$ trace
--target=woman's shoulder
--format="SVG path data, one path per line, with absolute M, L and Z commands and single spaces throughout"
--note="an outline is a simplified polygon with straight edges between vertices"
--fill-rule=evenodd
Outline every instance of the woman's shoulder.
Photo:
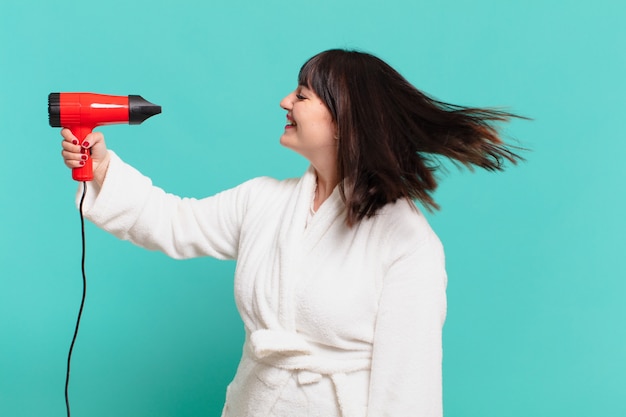
M 441 242 L 435 232 L 431 227 L 425 215 L 412 201 L 405 199 L 398 199 L 397 201 L 388 204 L 381 208 L 372 218 L 375 227 L 384 238 L 392 246 L 401 246 L 406 248 L 411 247 L 416 248 L 420 246 L 430 244 L 436 246 L 441 246 Z
M 386 227 L 390 227 L 396 229 L 406 229 L 410 232 L 426 229 L 431 230 L 426 217 L 420 209 L 411 201 L 407 199 L 399 199 L 394 202 L 386 204 L 372 217 L 380 222 L 384 223 Z
M 256 194 L 275 193 L 279 193 L 283 191 L 292 190 L 297 185 L 299 178 L 278 179 L 267 176 L 260 176 L 248 180 L 236 187 L 237 189 L 244 190 L 249 193 Z
M 285 179 L 281 180 L 267 176 L 259 176 L 248 180 L 230 189 L 225 190 L 218 194 L 228 195 L 228 199 L 233 199 L 239 205 L 247 210 L 254 209 L 254 211 L 265 210 L 269 207 L 275 207 L 281 205 L 290 198 L 298 182 L 298 178 Z
M 310 184 L 315 177 L 311 166 L 309 166 L 305 172 L 299 177 L 291 177 L 284 179 L 279 179 L 268 176 L 259 176 L 246 181 L 239 186 L 240 187 L 252 190 L 267 192 L 277 192 L 286 191 L 288 192 L 294 190 L 301 183 L 306 183 Z

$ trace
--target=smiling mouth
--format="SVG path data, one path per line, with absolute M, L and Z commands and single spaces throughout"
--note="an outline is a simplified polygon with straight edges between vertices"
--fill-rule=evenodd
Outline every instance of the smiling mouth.
M 293 126 L 293 127 L 297 126 L 297 123 L 293 120 L 291 116 L 287 115 L 287 125 L 289 126 Z

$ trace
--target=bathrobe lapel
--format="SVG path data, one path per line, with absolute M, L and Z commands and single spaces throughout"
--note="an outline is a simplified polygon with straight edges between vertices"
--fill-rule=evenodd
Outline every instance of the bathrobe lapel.
M 264 273 L 257 274 L 254 284 L 254 294 L 252 298 L 256 306 L 255 324 L 252 328 L 254 334 L 252 342 L 258 341 L 260 349 L 270 337 L 279 340 L 293 339 L 293 343 L 286 343 L 281 351 L 301 352 L 306 353 L 307 349 L 295 341 L 296 332 L 294 291 L 302 274 L 303 258 L 319 244 L 330 229 L 338 222 L 343 222 L 344 205 L 337 188 L 321 206 L 306 229 L 306 222 L 316 185 L 316 178 L 314 170 L 311 166 L 300 179 L 284 209 L 276 240 L 275 248 L 270 249 L 268 258 L 259 262 L 269 262 L 263 269 Z M 253 349 L 262 356 L 261 351 Z M 271 347 L 266 354 L 271 354 Z M 290 349 L 289 344 L 293 345 Z
M 279 289 L 278 321 L 286 331 L 295 332 L 295 319 L 293 290 L 297 276 L 297 268 L 302 255 L 302 242 L 305 230 L 306 221 L 316 185 L 316 177 L 312 167 L 310 166 L 294 191 L 293 197 L 284 212 L 285 217 L 278 235 Z

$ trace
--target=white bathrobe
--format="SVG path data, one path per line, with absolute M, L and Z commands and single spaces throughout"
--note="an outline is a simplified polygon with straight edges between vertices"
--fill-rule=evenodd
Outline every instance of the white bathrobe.
M 442 329 L 446 312 L 446 278 L 442 245 L 423 216 L 411 203 L 403 200 L 386 206 L 376 215 L 351 228 L 345 225 L 345 207 L 336 189 L 313 216 L 308 218 L 317 180 L 311 168 L 301 178 L 280 181 L 269 178 L 253 179 L 235 188 L 204 199 L 182 199 L 153 186 L 150 180 L 123 162 L 112 152 L 106 180 L 100 190 L 89 182 L 84 208 L 86 217 L 102 228 L 148 249 L 159 250 L 174 258 L 209 256 L 221 259 L 236 259 L 235 288 L 236 303 L 245 326 L 246 336 L 242 358 L 236 376 L 228 388 L 222 417 L 433 417 L 442 415 Z

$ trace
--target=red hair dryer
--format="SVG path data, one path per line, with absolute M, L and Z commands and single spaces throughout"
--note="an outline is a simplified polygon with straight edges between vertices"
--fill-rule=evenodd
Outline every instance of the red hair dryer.
M 127 123 L 132 125 L 141 123 L 148 118 L 161 112 L 161 107 L 147 101 L 138 95 L 118 96 L 87 93 L 50 93 L 48 99 L 49 124 L 53 127 L 62 127 L 69 128 L 81 144 L 88 134 L 92 132 L 95 127 L 102 125 Z M 82 153 L 88 155 L 83 167 L 72 169 L 72 179 L 79 181 L 91 181 L 93 177 L 93 166 L 89 149 L 82 149 Z

